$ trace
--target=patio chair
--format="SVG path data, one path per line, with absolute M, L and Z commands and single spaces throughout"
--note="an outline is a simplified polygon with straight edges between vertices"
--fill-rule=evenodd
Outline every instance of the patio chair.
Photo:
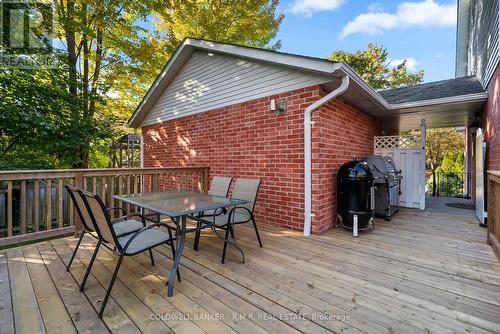
M 67 185 L 64 185 L 74 205 L 76 211 L 82 223 L 83 228 L 75 248 L 69 262 L 66 267 L 66 271 L 69 271 L 85 233 L 87 233 L 96 238 L 97 238 L 95 231 L 96 230 L 85 206 L 82 198 L 78 192 L 78 188 Z M 117 236 L 121 236 L 135 232 L 146 226 L 144 221 L 140 221 L 133 219 L 134 217 L 142 219 L 140 215 L 136 213 L 128 214 L 127 216 L 126 210 L 120 207 L 112 207 L 105 209 L 109 212 L 115 210 L 119 210 L 125 215 L 118 218 L 113 221 L 113 228 Z
M 210 195 L 223 197 L 227 197 L 232 179 L 232 177 L 213 176 L 208 193 Z M 213 210 L 206 211 L 199 215 L 198 218 L 194 218 L 197 220 L 197 224 L 195 236 L 195 242 L 193 248 L 196 252 L 198 249 L 197 247 L 200 236 L 202 228 L 208 227 L 208 225 L 203 226 L 203 221 L 199 218 L 204 217 L 211 217 L 211 216 L 224 214 L 226 212 L 225 208 L 221 209 Z
M 225 215 L 215 215 L 210 217 L 200 218 L 205 221 L 205 223 L 221 229 L 225 230 L 224 244 L 221 263 L 225 262 L 226 251 L 229 235 L 235 240 L 233 225 L 237 225 L 252 222 L 254 227 L 259 246 L 262 248 L 262 243 L 254 217 L 253 213 L 261 179 L 243 179 L 241 178 L 236 180 L 231 196 L 234 199 L 248 200 L 248 203 L 231 208 Z M 196 249 L 198 249 L 199 237 L 195 242 Z
M 134 233 L 118 236 L 114 228 L 107 209 L 105 207 L 99 195 L 79 190 L 78 192 L 82 198 L 98 237 L 98 241 L 95 249 L 80 286 L 80 291 L 83 291 L 85 285 L 98 252 L 101 244 L 119 255 L 118 260 L 99 312 L 97 316 L 101 319 L 124 257 L 131 256 L 148 251 L 150 256 L 152 265 L 155 266 L 152 249 L 163 244 L 170 244 L 173 258 L 175 258 L 175 250 L 173 244 L 176 238 L 172 236 L 172 232 L 167 224 L 159 222 L 145 226 L 145 217 L 140 214 L 144 227 Z M 180 273 L 177 269 L 177 277 L 179 281 L 181 280 Z M 158 227 L 165 227 L 168 233 L 166 233 Z

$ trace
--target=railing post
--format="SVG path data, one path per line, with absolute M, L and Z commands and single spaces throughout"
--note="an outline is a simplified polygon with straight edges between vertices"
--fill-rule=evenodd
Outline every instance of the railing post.
M 500 261 L 500 172 L 494 171 L 496 172 L 488 172 L 487 184 L 488 198 L 487 238 L 487 242 L 492 248 L 499 261 Z

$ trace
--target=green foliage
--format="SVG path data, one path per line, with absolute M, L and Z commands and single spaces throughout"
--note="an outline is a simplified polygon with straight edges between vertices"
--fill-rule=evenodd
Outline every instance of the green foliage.
M 436 171 L 440 173 L 449 174 L 453 174 L 459 176 L 463 175 L 464 169 L 464 158 L 463 154 L 454 155 L 452 152 L 448 151 L 445 155 L 441 164 Z
M 284 16 L 276 14 L 278 0 L 243 0 L 239 1 L 197 0 L 170 1 L 150 0 L 139 1 L 61 0 L 58 4 L 59 29 L 54 37 L 62 41 L 64 53 L 58 70 L 0 70 L 0 169 L 27 168 L 104 167 L 108 164 L 108 149 L 112 140 L 121 137 L 127 130 L 126 121 L 155 78 L 183 39 L 189 36 L 244 45 L 276 49 L 280 48 L 280 41 L 273 41 Z
M 450 185 L 462 182 L 464 170 L 464 142 L 465 138 L 464 132 L 453 128 L 438 128 L 436 129 L 427 129 L 426 136 L 426 169 L 430 172 L 431 176 L 429 180 L 430 184 L 429 193 L 436 196 L 437 188 L 437 182 L 436 173 L 439 173 L 448 179 L 447 181 Z M 407 132 L 411 134 L 419 133 L 420 129 Z
M 89 121 L 82 118 L 79 111 L 79 101 L 67 93 L 67 75 L 63 65 L 61 70 L 45 69 L 33 70 L 11 69 L 0 69 L 0 124 L 0 169 L 27 168 L 55 168 L 70 167 L 77 163 L 79 158 L 74 147 L 90 142 L 94 137 L 103 136 L 106 122 Z
M 111 64 L 104 74 L 104 80 L 109 88 L 114 92 L 118 92 L 122 103 L 120 107 L 127 115 L 131 113 L 161 70 L 183 39 L 190 37 L 262 48 L 267 47 L 276 51 L 282 46 L 280 41 L 273 41 L 283 18 L 282 14 L 276 14 L 278 0 L 252 0 L 230 1 L 208 0 L 182 0 L 184 1 L 157 2 L 152 5 L 153 13 L 145 19 L 154 29 L 148 29 L 137 25 L 136 21 L 120 28 L 114 28 L 109 32 L 114 37 L 106 42 L 114 45 L 108 48 L 108 54 Z
M 359 50 L 353 53 L 342 51 L 336 51 L 326 58 L 336 62 L 344 62 L 352 68 L 371 86 L 376 89 L 382 89 L 405 86 L 418 84 L 422 82 L 424 74 L 422 70 L 415 73 L 409 73 L 405 61 L 396 66 L 390 66 L 389 62 L 387 49 L 377 45 L 369 43 L 366 50 Z

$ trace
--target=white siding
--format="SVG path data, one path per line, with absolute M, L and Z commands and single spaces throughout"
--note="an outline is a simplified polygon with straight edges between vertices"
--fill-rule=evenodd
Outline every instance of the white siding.
M 470 11 L 468 57 L 468 74 L 475 74 L 480 80 L 484 87 L 486 87 L 494 72 L 499 62 L 499 0 L 475 0 L 471 2 Z
M 145 117 L 141 126 L 145 126 L 164 121 L 191 115 L 258 98 L 331 81 L 329 77 L 317 76 L 296 70 L 217 54 L 212 54 L 202 51 L 196 51 L 157 100 L 151 110 Z

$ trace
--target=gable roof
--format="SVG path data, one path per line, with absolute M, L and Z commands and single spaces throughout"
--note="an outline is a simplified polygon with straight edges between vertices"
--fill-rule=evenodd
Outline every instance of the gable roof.
M 466 76 L 451 79 L 427 83 L 417 85 L 378 91 L 387 102 L 394 104 L 413 102 L 427 100 L 439 99 L 452 97 L 460 95 L 465 95 L 481 93 L 485 91 L 476 76 Z
M 151 110 L 164 91 L 175 78 L 178 73 L 189 60 L 195 51 L 200 50 L 212 54 L 217 54 L 265 63 L 331 78 L 331 82 L 323 84 L 326 90 L 334 90 L 338 85 L 342 77 L 347 76 L 351 79 L 348 89 L 342 94 L 342 98 L 362 111 L 373 116 L 381 118 L 388 118 L 397 114 L 410 113 L 430 107 L 436 110 L 436 106 L 447 104 L 460 104 L 475 103 L 474 107 L 478 109 L 478 103 L 486 103 L 487 93 L 475 84 L 475 77 L 469 77 L 465 80 L 460 78 L 410 87 L 392 89 L 378 92 L 369 85 L 353 70 L 346 64 L 342 62 L 334 62 L 329 60 L 262 49 L 190 38 L 186 38 L 179 46 L 153 83 L 129 119 L 127 125 L 133 127 L 140 127 L 145 117 Z
M 186 38 L 179 46 L 155 80 L 134 112 L 128 121 L 128 126 L 136 127 L 140 126 L 141 122 L 145 115 L 152 107 L 159 97 L 161 93 L 170 83 L 195 51 L 198 50 L 252 60 L 289 68 L 304 72 L 331 77 L 333 81 L 340 79 L 344 75 L 349 75 L 354 85 L 364 86 L 362 89 L 381 110 L 386 103 L 384 99 L 372 88 L 365 83 L 347 64 L 340 62 L 339 63 L 320 58 L 285 53 L 251 47 L 241 46 L 230 44 L 190 38 Z

